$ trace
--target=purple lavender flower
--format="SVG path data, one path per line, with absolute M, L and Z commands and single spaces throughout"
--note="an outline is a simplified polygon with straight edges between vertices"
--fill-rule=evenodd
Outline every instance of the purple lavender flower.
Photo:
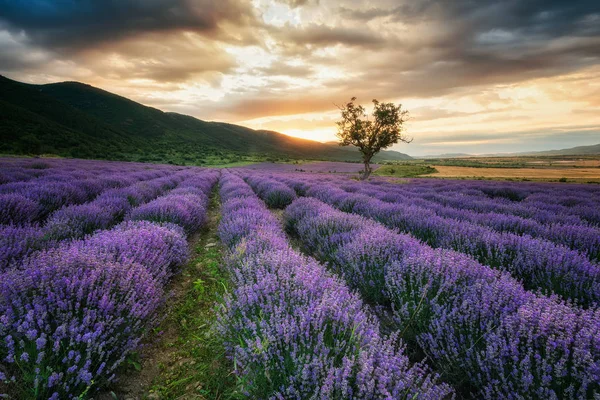
M 0 195 L 0 224 L 13 225 L 25 225 L 33 223 L 38 218 L 39 210 L 39 206 L 35 201 L 31 200 L 24 196 L 14 193 L 9 193 Z
M 167 222 L 176 224 L 182 226 L 188 233 L 192 233 L 202 228 L 206 221 L 206 198 L 191 194 L 179 194 L 162 196 L 146 204 L 133 209 L 127 217 L 131 220 L 143 220 L 155 222 Z
M 14 384 L 29 390 L 35 389 L 40 397 L 51 397 L 55 391 L 63 398 L 77 397 L 94 379 L 94 385 L 101 385 L 111 380 L 115 370 L 123 361 L 126 355 L 137 349 L 145 333 L 156 322 L 156 310 L 163 302 L 164 294 L 159 284 L 142 265 L 134 263 L 115 263 L 84 253 L 73 254 L 66 252 L 60 257 L 37 257 L 32 259 L 24 269 L 10 271 L 0 275 L 0 361 L 13 373 L 19 377 Z M 107 367 L 101 374 L 92 375 L 87 366 L 106 363 Z M 66 352 L 73 355 L 65 359 Z M 48 370 L 57 374 L 47 374 Z
M 288 186 L 277 181 L 264 176 L 248 176 L 247 182 L 264 202 L 270 207 L 275 208 L 284 208 L 292 202 L 296 197 L 295 192 Z
M 454 251 L 435 249 L 385 228 L 373 221 L 343 213 L 313 199 L 299 199 L 289 206 L 283 217 L 304 246 L 320 258 L 327 261 L 353 287 L 358 288 L 365 298 L 381 305 L 390 305 L 397 332 L 411 344 L 418 347 L 442 375 L 462 390 L 476 397 L 497 398 L 510 398 L 510 394 L 523 398 L 537 397 L 542 394 L 551 398 L 592 398 L 598 395 L 598 371 L 600 327 L 597 310 L 584 311 L 560 301 L 526 291 L 521 284 L 507 273 L 492 269 L 463 254 Z M 532 310 L 547 308 L 564 317 L 565 325 L 556 324 L 541 326 Z M 573 338 L 566 349 L 553 351 L 558 344 L 555 334 L 566 330 L 566 325 L 573 328 L 563 336 Z M 531 373 L 526 365 L 529 349 L 538 348 L 535 358 L 536 370 Z M 575 353 L 574 348 L 582 355 L 581 361 L 571 361 L 566 355 Z M 502 342 L 510 341 L 506 355 L 499 356 Z M 350 232 L 339 245 L 339 231 Z M 558 359 L 562 360 L 556 368 L 550 366 Z M 347 222 L 354 221 L 354 227 Z
M 236 373 L 244 377 L 246 394 L 255 398 L 370 398 L 445 398 L 453 391 L 446 385 L 437 383 L 436 377 L 420 364 L 413 365 L 398 347 L 397 337 L 381 338 L 376 320 L 365 311 L 359 298 L 338 279 L 329 274 L 323 266 L 291 249 L 277 220 L 246 188 L 247 184 L 234 174 L 224 174 L 220 183 L 224 214 L 219 227 L 220 238 L 229 249 L 226 259 L 235 289 L 227 295 L 219 316 L 219 329 L 225 339 L 228 352 L 236 361 Z M 243 199 L 234 198 L 241 193 L 245 194 Z

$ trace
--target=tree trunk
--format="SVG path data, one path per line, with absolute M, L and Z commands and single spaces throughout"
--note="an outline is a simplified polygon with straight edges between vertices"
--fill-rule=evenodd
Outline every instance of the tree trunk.
M 364 170 L 361 180 L 367 180 L 370 175 L 372 171 L 371 167 L 370 166 L 370 160 L 371 158 L 370 157 L 364 159 Z

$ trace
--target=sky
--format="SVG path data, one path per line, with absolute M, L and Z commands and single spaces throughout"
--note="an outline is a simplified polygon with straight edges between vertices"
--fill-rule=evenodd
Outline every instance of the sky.
M 555 149 L 600 143 L 600 2 L 577 0 L 270 0 L 0 0 L 0 75 L 31 83 L 82 81 L 159 109 L 192 115 L 205 120 L 224 121 L 320 141 L 334 141 L 340 105 L 357 96 L 358 102 L 368 107 L 372 99 L 400 104 L 411 113 L 404 132 L 414 139 L 412 143 L 395 145 L 393 149 L 416 156 L 446 153 L 478 154 Z

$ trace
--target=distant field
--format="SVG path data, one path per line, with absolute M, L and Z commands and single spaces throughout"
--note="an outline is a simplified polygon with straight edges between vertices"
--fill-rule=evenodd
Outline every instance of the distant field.
M 449 178 L 467 178 L 480 177 L 492 179 L 499 178 L 511 178 L 540 179 L 545 180 L 550 179 L 557 180 L 562 178 L 578 180 L 595 181 L 600 181 L 600 169 L 596 168 L 493 168 L 471 167 L 449 166 L 435 166 L 438 172 L 428 175 L 432 177 Z
M 446 178 L 502 180 L 565 181 L 584 183 L 600 183 L 600 155 L 587 156 L 569 156 L 521 157 L 479 157 L 457 158 L 421 159 L 389 163 L 385 168 L 377 171 L 377 175 L 402 177 L 402 173 L 409 173 L 405 177 L 416 176 L 438 178 Z M 387 170 L 394 170 L 393 174 L 385 173 Z
M 496 158 L 477 158 L 479 159 L 433 160 L 426 160 L 404 161 L 396 163 L 383 165 L 373 164 L 374 176 L 402 178 L 424 177 L 433 178 L 450 178 L 498 180 L 566 181 L 584 183 L 600 183 L 600 158 L 571 159 L 559 160 L 517 158 L 500 159 Z M 245 169 L 249 170 L 277 172 L 320 173 L 331 173 L 356 174 L 360 173 L 363 167 L 360 163 L 304 161 L 306 162 L 265 162 L 243 165 L 243 163 L 226 165 L 223 167 L 241 166 Z M 453 163 L 458 165 L 444 165 Z
M 321 173 L 359 173 L 363 168 L 362 163 L 340 162 L 318 161 L 307 161 L 305 162 L 294 162 L 284 163 L 264 162 L 256 163 L 245 166 L 245 169 L 264 171 L 281 172 L 298 172 Z M 378 164 L 372 164 L 372 168 L 375 170 L 380 167 Z
M 486 167 L 505 168 L 548 167 L 552 168 L 587 167 L 600 167 L 600 155 L 583 155 L 581 156 L 539 156 L 535 157 L 531 156 L 513 157 L 477 157 L 453 158 L 418 159 L 405 162 L 407 163 L 451 166 L 474 167 L 488 168 Z
M 410 177 L 429 176 L 432 174 L 437 172 L 436 168 L 432 167 L 428 165 L 408 164 L 402 165 L 384 165 L 380 167 L 374 171 L 374 175 L 379 176 L 406 177 Z

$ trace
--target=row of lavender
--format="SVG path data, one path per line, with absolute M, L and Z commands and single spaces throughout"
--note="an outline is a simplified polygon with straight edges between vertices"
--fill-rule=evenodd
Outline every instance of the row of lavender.
M 287 208 L 284 217 L 288 229 L 299 238 L 307 250 L 328 264 L 369 302 L 380 306 L 392 315 L 391 325 L 406 340 L 425 354 L 444 378 L 475 398 L 594 398 L 600 395 L 600 312 L 596 310 L 582 310 L 558 300 L 526 291 L 520 283 L 508 274 L 489 268 L 462 254 L 449 250 L 433 249 L 409 236 L 396 233 L 371 220 L 339 211 L 315 199 L 298 199 Z M 262 182 L 262 193 L 266 193 L 270 181 L 274 191 L 281 186 L 279 182 L 255 176 L 247 180 L 253 183 Z
M 234 288 L 226 297 L 219 316 L 220 330 L 226 342 L 226 346 L 248 395 L 252 398 L 303 399 L 398 399 L 402 398 L 439 399 L 450 396 L 452 392 L 448 385 L 436 383 L 436 378 L 420 364 L 411 365 L 394 335 L 388 338 L 380 337 L 378 324 L 364 307 L 360 299 L 339 280 L 327 272 L 321 264 L 292 250 L 279 223 L 241 178 L 228 173 L 223 175 L 220 185 L 223 217 L 219 226 L 219 234 L 227 249 L 226 265 L 230 269 Z M 277 206 L 282 197 L 270 195 L 271 189 L 261 194 Z
M 139 164 L 90 162 L 81 160 L 52 160 L 51 167 L 41 170 L 24 167 L 17 167 L 1 159 L 2 174 L 5 179 L 14 178 L 7 183 L 0 184 L 0 224 L 8 224 L 19 225 L 42 222 L 54 211 L 66 205 L 84 203 L 91 200 L 107 189 L 128 186 L 140 181 L 163 177 L 182 169 L 181 167 L 165 166 L 150 167 Z M 21 171 L 47 172 L 35 178 L 23 179 Z M 17 163 L 22 159 L 14 159 L 13 163 Z M 27 161 L 34 165 L 35 161 Z
M 126 221 L 109 230 L 101 230 L 77 240 L 59 242 L 52 248 L 32 253 L 0 275 L 0 393 L 7 393 L 16 398 L 78 398 L 114 380 L 116 371 L 129 354 L 138 349 L 144 336 L 159 320 L 157 312 L 166 299 L 165 286 L 179 267 L 186 262 L 188 253 L 186 235 L 200 229 L 205 221 L 209 192 L 218 179 L 218 172 L 197 169 L 187 171 L 185 176 L 177 178 L 177 188 L 153 200 L 148 198 L 149 192 L 141 190 L 140 197 L 149 202 L 131 208 L 126 214 Z M 163 189 L 154 195 L 168 192 Z
M 170 176 L 160 176 L 156 178 L 137 182 L 130 185 L 121 184 L 116 188 L 111 185 L 102 189 L 95 199 L 84 204 L 66 205 L 50 214 L 44 223 L 31 223 L 0 225 L 0 271 L 11 268 L 12 264 L 17 264 L 25 257 L 33 252 L 54 247 L 64 240 L 80 238 L 99 229 L 106 229 L 122 221 L 133 208 L 145 203 L 173 189 L 188 176 L 193 175 L 193 171 L 185 170 L 177 172 Z M 11 208 L 9 204 L 0 204 L 4 207 L 3 213 L 11 216 L 13 221 L 22 215 L 21 204 L 18 200 L 16 206 Z M 73 182 L 71 187 L 78 187 L 78 182 Z M 127 178 L 119 182 L 128 182 Z M 5 197 L 13 196 L 9 194 Z
M 524 284 L 527 289 L 540 290 L 546 294 L 554 293 L 585 306 L 597 306 L 600 301 L 600 265 L 588 258 L 585 253 L 542 239 L 505 232 L 498 232 L 490 228 L 467 222 L 439 216 L 429 209 L 401 203 L 390 203 L 362 194 L 347 192 L 331 181 L 325 184 L 319 177 L 316 183 L 308 178 L 301 178 L 286 176 L 278 176 L 279 183 L 284 182 L 306 196 L 314 197 L 343 211 L 354 213 L 373 219 L 391 228 L 408 233 L 433 247 L 451 249 L 470 255 L 483 264 L 498 269 L 507 271 Z M 263 181 L 271 179 L 263 175 Z
M 391 203 L 409 204 L 426 218 L 434 215 L 488 227 L 500 232 L 510 232 L 521 235 L 525 234 L 557 243 L 586 254 L 591 260 L 600 261 L 600 228 L 574 214 L 570 212 L 565 212 L 565 206 L 552 206 L 550 210 L 544 210 L 539 204 L 550 204 L 546 199 L 553 199 L 556 194 L 545 193 L 543 199 L 539 193 L 536 201 L 513 204 L 506 204 L 507 200 L 499 201 L 488 197 L 482 192 L 468 195 L 463 192 L 451 192 L 447 194 L 432 193 L 426 190 L 418 191 L 412 185 L 394 185 L 386 184 L 380 185 L 350 183 L 340 187 L 346 191 L 364 194 Z M 600 190 L 597 197 L 598 204 L 593 207 L 600 210 Z
M 169 165 L 151 165 L 142 163 L 99 161 L 91 160 L 47 158 L 42 159 L 12 158 L 0 158 L 0 187 L 7 183 L 22 182 L 34 180 L 47 181 L 67 181 L 71 179 L 84 179 L 93 176 L 100 177 L 123 173 L 123 171 L 135 172 L 170 171 L 182 168 Z
M 473 181 L 440 181 L 421 179 L 415 179 L 403 189 L 409 192 L 440 195 L 454 195 L 460 198 L 477 199 L 494 199 L 493 208 L 503 208 L 510 214 L 528 216 L 540 212 L 540 216 L 553 214 L 559 218 L 565 218 L 565 216 L 573 216 L 596 226 L 600 226 L 600 201 L 598 197 L 600 190 L 597 185 L 564 185 L 552 183 L 520 183 Z M 479 207 L 471 206 L 469 201 L 468 207 Z
M 512 201 L 504 197 L 493 197 L 493 193 L 509 191 L 512 187 L 497 186 L 505 183 L 468 181 L 467 182 L 445 181 L 449 184 L 440 185 L 439 181 L 425 180 L 412 180 L 410 184 L 399 185 L 380 181 L 369 183 L 345 182 L 339 187 L 349 192 L 363 194 L 388 202 L 410 205 L 415 213 L 423 213 L 424 218 L 435 215 L 473 223 L 489 227 L 500 232 L 510 232 L 543 238 L 585 253 L 593 260 L 599 260 L 600 231 L 590 210 L 600 214 L 600 190 L 594 187 L 577 185 L 569 186 L 568 192 L 561 191 L 560 186 L 543 184 L 530 185 L 531 190 L 538 189 L 520 202 Z M 312 176 L 311 183 L 340 183 L 339 178 Z M 572 198 L 586 201 L 588 211 L 577 215 L 581 203 Z M 570 207 L 557 203 L 561 198 L 564 204 L 570 204 L 578 207 Z M 291 176 L 292 181 L 297 181 L 297 177 Z

